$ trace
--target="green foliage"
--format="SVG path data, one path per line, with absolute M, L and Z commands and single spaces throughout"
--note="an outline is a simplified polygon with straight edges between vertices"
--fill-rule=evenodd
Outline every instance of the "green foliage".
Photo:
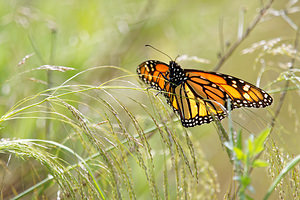
M 235 175 L 234 180 L 238 181 L 238 188 L 237 194 L 238 192 L 239 199 L 251 199 L 249 195 L 247 195 L 247 191 L 253 191 L 253 186 L 251 186 L 251 171 L 259 167 L 264 167 L 269 166 L 267 162 L 258 158 L 259 154 L 261 154 L 264 149 L 265 142 L 270 132 L 270 129 L 266 129 L 266 130 L 260 133 L 256 138 L 252 135 L 246 140 L 244 146 L 241 141 L 242 141 L 241 130 L 238 134 L 238 138 L 237 142 L 232 142 L 233 146 L 228 143 L 225 143 L 226 147 L 232 151 L 233 158 L 232 156 L 233 163 L 235 167 Z

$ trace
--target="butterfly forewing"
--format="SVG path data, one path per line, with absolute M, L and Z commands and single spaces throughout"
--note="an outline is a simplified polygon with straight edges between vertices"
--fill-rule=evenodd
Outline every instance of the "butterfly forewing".
M 200 80 L 205 79 L 218 86 L 220 90 L 225 92 L 227 97 L 230 97 L 232 108 L 245 107 L 256 107 L 254 108 L 265 107 L 271 105 L 273 101 L 272 97 L 263 90 L 257 87 L 252 84 L 245 81 L 232 76 L 227 75 L 219 73 L 212 72 L 208 72 L 193 70 L 185 70 L 187 75 L 191 77 L 191 79 L 195 78 Z M 203 88 L 207 88 L 207 85 L 202 84 Z
M 158 90 L 165 90 L 165 88 L 169 87 L 167 86 L 169 83 L 168 79 L 169 77 L 169 66 L 166 64 L 162 62 L 154 60 L 148 60 L 139 65 L 138 69 L 137 67 L 137 72 L 140 78 L 141 79 L 146 83 L 151 85 L 153 87 Z

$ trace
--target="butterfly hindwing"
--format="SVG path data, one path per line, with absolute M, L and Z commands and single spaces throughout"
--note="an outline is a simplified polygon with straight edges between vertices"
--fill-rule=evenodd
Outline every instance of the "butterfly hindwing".
M 226 110 L 223 104 L 213 99 L 208 96 L 205 97 L 200 95 L 199 91 L 196 91 L 195 85 L 191 85 L 187 82 L 183 84 L 176 87 L 174 91 L 174 94 L 171 99 L 170 103 L 174 110 L 177 111 L 181 118 L 181 123 L 182 121 L 183 126 L 188 127 L 199 125 L 213 121 L 214 118 L 220 120 L 224 118 L 226 114 L 225 112 Z

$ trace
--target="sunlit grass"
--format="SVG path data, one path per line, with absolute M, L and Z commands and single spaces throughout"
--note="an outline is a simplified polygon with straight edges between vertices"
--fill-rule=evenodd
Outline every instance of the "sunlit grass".
M 83 185 L 82 189 L 94 192 L 82 194 L 77 185 L 75 191 L 60 186 L 64 196 L 72 198 L 80 194 L 87 198 L 117 198 L 126 197 L 133 198 L 137 196 L 134 185 L 139 183 L 133 180 L 136 175 L 132 173 L 132 169 L 144 172 L 144 178 L 148 181 L 149 191 L 153 197 L 158 198 L 164 193 L 165 197 L 176 197 L 170 191 L 176 190 L 176 196 L 182 196 L 187 195 L 188 191 L 193 191 L 186 182 L 202 182 L 215 177 L 210 174 L 211 168 L 206 166 L 199 169 L 198 162 L 205 162 L 194 149 L 192 142 L 189 138 L 188 133 L 176 122 L 172 122 L 169 108 L 152 92 L 142 89 L 129 81 L 121 81 L 127 85 L 112 85 L 133 75 L 131 74 L 123 75 L 97 86 L 85 85 L 72 85 L 66 83 L 83 74 L 80 72 L 58 87 L 48 89 L 38 94 L 20 101 L 0 119 L 3 124 L 12 121 L 28 119 L 37 120 L 51 120 L 54 125 L 63 125 L 66 133 L 62 133 L 66 138 L 63 144 L 69 144 L 71 148 L 75 148 L 90 150 L 84 158 L 77 155 L 76 150 L 72 150 L 60 144 L 46 140 L 12 140 L 20 151 L 12 151 L 12 145 L 5 147 L 2 152 L 8 152 L 18 155 L 22 153 L 23 158 L 34 158 L 43 165 L 47 164 L 49 172 L 53 177 L 47 178 L 19 195 L 16 199 L 32 192 L 43 185 L 54 180 L 58 183 L 67 179 L 63 176 L 54 176 L 56 171 L 55 164 L 42 158 L 57 158 L 59 151 L 66 150 L 78 158 L 79 164 L 69 163 L 70 157 L 65 155 L 58 160 L 65 165 L 62 175 L 67 175 L 73 171 L 77 172 L 83 166 L 93 180 L 86 184 L 84 180 L 78 183 Z M 123 91 L 130 90 L 134 92 L 142 92 L 145 97 L 150 99 L 150 108 L 138 100 L 131 99 L 125 95 L 124 97 L 133 102 L 151 118 L 147 123 L 148 128 L 134 115 L 132 108 L 119 101 L 114 90 Z M 156 151 L 165 158 L 164 182 L 156 173 L 154 157 Z M 50 150 L 33 154 L 40 149 L 35 148 L 22 150 L 29 141 L 34 144 L 45 143 Z M 151 147 L 151 138 L 155 133 L 161 136 L 154 141 L 159 141 L 163 147 L 163 151 Z M 219 186 L 203 189 L 203 194 L 216 195 L 214 191 Z M 97 162 L 101 163 L 100 169 L 88 166 L 92 162 Z M 50 104 L 47 117 L 43 117 L 46 112 L 46 103 Z M 105 67 L 96 67 L 91 70 L 105 70 Z M 214 185 L 217 181 L 207 181 Z M 197 189 L 198 196 L 202 193 Z M 54 155 L 50 154 L 55 148 Z M 171 158 L 172 163 L 166 162 Z M 175 177 L 171 174 L 174 169 Z M 118 71 L 123 69 L 114 67 Z M 86 101 L 93 102 L 86 105 Z M 137 163 L 133 167 L 131 162 Z M 200 176 L 206 177 L 200 180 Z M 92 173 L 96 173 L 95 178 Z M 165 190 L 161 191 L 162 186 Z M 80 107 L 83 111 L 78 110 Z

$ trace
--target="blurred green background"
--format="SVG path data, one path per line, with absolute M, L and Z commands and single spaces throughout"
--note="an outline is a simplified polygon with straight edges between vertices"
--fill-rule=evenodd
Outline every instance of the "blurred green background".
M 29 96 L 34 95 L 48 88 L 47 81 L 51 80 L 51 87 L 59 86 L 66 80 L 81 71 L 97 66 L 117 66 L 132 72 L 132 76 L 127 80 L 138 85 L 136 69 L 141 62 L 150 59 L 160 60 L 169 63 L 169 57 L 144 46 L 150 44 L 174 58 L 179 55 L 195 56 L 209 61 L 209 63 L 201 63 L 189 60 L 180 61 L 181 67 L 212 71 L 219 59 L 219 55 L 237 40 L 239 26 L 243 24 L 244 31 L 257 15 L 263 1 L 233 0 L 229 1 L 221 0 L 172 0 L 158 1 L 116 0 L 112 1 L 102 0 L 81 1 L 77 0 L 52 1 L 36 0 L 0 0 L 0 111 L 2 116 L 19 101 Z M 262 40 L 268 41 L 275 38 L 281 38 L 282 43 L 293 45 L 296 33 L 292 26 L 280 16 L 275 16 L 276 11 L 287 9 L 291 0 L 275 0 L 272 6 L 273 13 L 269 13 L 257 26 L 226 62 L 219 71 L 245 80 L 255 84 L 260 76 L 260 87 L 270 92 L 274 99 L 273 106 L 265 109 L 245 109 L 235 110 L 232 115 L 235 128 L 244 130 L 245 139 L 251 133 L 257 133 L 263 130 L 270 122 L 278 104 L 280 93 L 276 90 L 283 87 L 284 83 L 278 79 L 281 73 L 287 70 L 286 64 L 292 59 L 283 53 L 279 55 L 264 53 L 260 50 L 247 54 L 242 54 L 242 50 Z M 215 170 L 220 189 L 218 196 L 221 200 L 232 182 L 232 166 L 220 142 L 214 126 L 210 124 L 188 129 L 192 141 L 208 162 Z M 299 90 L 290 90 L 287 95 L 272 136 L 280 148 L 292 155 L 300 154 L 299 141 Z M 16 119 L 1 124 L 1 138 L 44 138 L 45 121 L 41 120 Z M 119 70 L 108 69 L 103 71 L 93 71 L 74 78 L 72 84 L 92 85 L 96 86 L 119 75 Z M 271 183 L 265 168 L 254 170 L 253 186 L 256 191 L 251 195 L 256 199 L 260 199 Z M 68 135 L 67 128 L 54 124 L 47 138 L 61 143 Z M 75 69 L 64 73 L 53 71 L 50 75 L 41 70 L 33 70 L 42 65 L 53 65 L 71 67 Z M 22 161 L 18 160 L 8 166 L 10 173 L 27 167 Z M 296 10 L 286 15 L 299 27 L 300 13 Z M 136 104 L 125 98 L 123 103 L 129 108 L 135 109 Z M 2 194 L 10 194 L 7 183 L 2 181 Z M 129 95 L 125 89 L 116 91 L 118 96 Z M 144 188 L 139 188 L 140 197 L 149 198 L 148 194 L 143 192 Z M 141 98 L 138 92 L 130 91 L 131 98 Z M 30 55 L 24 64 L 17 65 L 26 55 Z M 17 180 L 23 175 L 17 172 L 12 180 Z M 221 122 L 227 128 L 227 118 Z M 2 163 L 6 162 L 7 157 L 2 157 Z M 298 59 L 294 67 L 298 69 Z M 148 99 L 142 99 L 143 103 L 147 103 Z M 31 179 L 23 174 L 25 179 Z M 297 2 L 294 7 L 300 6 Z M 93 118 L 98 118 L 93 113 Z M 163 97 L 158 95 L 164 101 Z

